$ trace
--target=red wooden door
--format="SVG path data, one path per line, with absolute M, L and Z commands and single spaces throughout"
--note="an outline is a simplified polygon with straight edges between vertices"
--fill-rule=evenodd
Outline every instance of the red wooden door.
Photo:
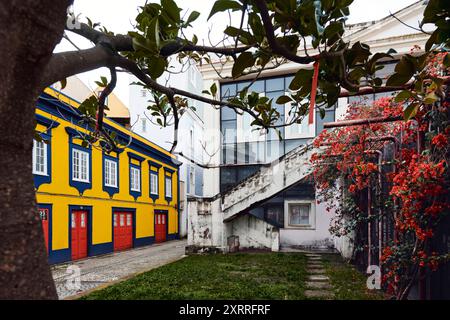
M 47 255 L 48 253 L 48 237 L 49 239 L 48 231 L 49 225 L 48 227 L 49 211 L 48 209 L 39 209 L 39 213 L 42 224 L 43 231 L 44 235 L 45 243 L 47 251 Z
M 133 229 L 132 213 L 126 212 L 115 212 L 113 216 L 114 226 L 114 250 L 117 251 L 128 249 L 133 247 L 132 239 Z
M 158 243 L 166 241 L 167 220 L 167 217 L 165 213 L 155 213 L 155 242 Z
M 72 256 L 72 260 L 81 259 L 87 257 L 87 211 L 75 210 L 71 214 L 71 233 L 72 239 L 71 244 Z

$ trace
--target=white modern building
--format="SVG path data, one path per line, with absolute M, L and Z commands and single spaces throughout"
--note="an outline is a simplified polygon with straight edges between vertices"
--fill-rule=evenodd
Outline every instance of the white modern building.
M 187 235 L 187 218 L 188 214 L 186 204 L 186 196 L 201 197 L 204 195 L 203 168 L 197 164 L 203 164 L 205 155 L 204 148 L 206 143 L 204 130 L 205 124 L 203 119 L 204 107 L 203 103 L 193 100 L 189 100 L 189 105 L 196 108 L 187 110 L 181 117 L 178 132 L 174 132 L 174 128 L 169 121 L 169 125 L 165 127 L 160 126 L 151 115 L 151 113 L 147 108 L 151 103 L 149 102 L 152 98 L 147 90 L 138 85 L 130 85 L 129 102 L 130 120 L 131 130 L 136 133 L 152 141 L 165 149 L 170 150 L 174 141 L 174 134 L 177 134 L 178 142 L 174 153 L 183 155 L 178 156 L 178 160 L 183 163 L 180 168 L 180 236 L 183 237 Z M 183 72 L 179 72 L 183 66 L 176 61 L 171 61 L 171 69 L 173 73 L 165 73 L 158 81 L 162 84 L 171 86 L 201 95 L 203 88 L 203 84 L 201 74 L 195 65 L 191 65 Z M 139 81 L 136 78 L 130 77 L 130 83 Z
M 317 111 L 312 126 L 305 123 L 281 129 L 283 140 L 279 140 L 275 132 L 261 134 L 250 127 L 250 117 L 238 114 L 227 108 L 218 110 L 208 106 L 203 111 L 203 129 L 207 134 L 206 153 L 213 155 L 208 164 L 213 167 L 204 171 L 204 198 L 188 198 L 189 221 L 188 238 L 188 249 L 195 252 L 204 250 L 221 251 L 234 250 L 236 246 L 243 248 L 256 248 L 278 250 L 285 245 L 304 248 L 327 249 L 336 248 L 341 251 L 351 251 L 351 243 L 345 239 L 334 239 L 328 230 L 333 213 L 325 210 L 326 204 L 316 202 L 314 182 L 311 176 L 309 157 L 313 151 L 307 147 L 308 143 L 323 130 L 323 123 L 338 120 L 345 114 L 348 103 L 362 97 L 340 98 L 335 108 L 329 109 L 322 120 Z M 394 49 L 397 57 L 409 52 L 416 44 L 423 48 L 429 36 L 406 26 L 418 27 L 427 1 L 419 1 L 395 13 L 397 19 L 391 16 L 378 20 L 347 26 L 344 37 L 352 43 L 360 41 L 370 45 L 372 54 Z M 265 71 L 259 79 L 252 84 L 251 90 L 270 97 L 278 97 L 286 92 L 293 75 L 298 71 L 299 64 L 287 63 L 278 68 Z M 221 99 L 235 95 L 251 81 L 251 75 L 234 81 L 230 77 L 232 64 L 223 67 L 206 65 L 200 68 L 203 79 L 203 88 L 208 89 L 214 82 L 220 90 Z M 386 76 L 393 72 L 393 60 L 387 60 L 379 75 Z M 276 105 L 277 110 L 287 119 L 290 105 Z M 218 76 L 214 69 L 222 69 L 222 77 Z M 366 99 L 377 99 L 379 95 L 368 95 Z M 309 69 L 313 66 L 306 65 L 300 67 Z M 311 49 L 308 54 L 316 53 Z

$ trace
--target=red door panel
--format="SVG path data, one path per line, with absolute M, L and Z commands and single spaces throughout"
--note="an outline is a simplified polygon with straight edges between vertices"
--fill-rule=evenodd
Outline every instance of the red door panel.
M 132 240 L 133 224 L 132 213 L 128 212 L 116 212 L 113 214 L 114 236 L 114 251 L 118 251 L 127 249 L 132 248 L 133 244 Z
M 167 216 L 166 213 L 161 213 L 157 212 L 159 213 L 155 213 L 155 242 L 158 243 L 166 241 L 167 220 Z
M 48 231 L 49 231 L 48 228 L 49 210 L 47 209 L 39 209 L 39 213 L 42 224 L 42 225 L 44 236 L 47 252 L 48 255 L 48 236 L 49 238 Z
M 81 259 L 87 257 L 87 211 L 72 211 L 71 216 L 71 231 L 72 239 L 71 243 L 72 247 L 72 260 Z

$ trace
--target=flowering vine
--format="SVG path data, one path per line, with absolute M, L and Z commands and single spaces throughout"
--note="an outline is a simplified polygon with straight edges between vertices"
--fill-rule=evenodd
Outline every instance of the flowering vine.
M 433 271 L 450 258 L 446 252 L 434 251 L 431 244 L 441 221 L 447 216 L 450 206 L 448 191 L 449 182 L 448 167 L 450 130 L 448 94 L 444 93 L 442 99 L 431 104 L 421 103 L 416 113 L 407 120 L 373 123 L 343 127 L 322 132 L 314 141 L 314 145 L 322 151 L 311 156 L 319 201 L 326 201 L 329 210 L 335 209 L 330 230 L 335 236 L 347 236 L 355 241 L 354 259 L 358 255 L 379 263 L 382 267 L 383 273 L 382 281 L 385 289 L 398 299 L 405 299 L 414 283 L 426 267 Z M 370 103 L 365 101 L 350 104 L 344 120 L 380 118 L 399 118 L 418 94 L 412 89 L 408 99 L 395 99 L 391 97 L 383 97 Z M 441 76 L 446 68 L 442 66 L 446 53 L 431 54 L 425 69 L 430 77 Z M 378 233 L 379 241 L 373 241 L 373 233 Z M 424 85 L 423 92 L 431 90 Z M 379 230 L 384 227 L 390 230 Z

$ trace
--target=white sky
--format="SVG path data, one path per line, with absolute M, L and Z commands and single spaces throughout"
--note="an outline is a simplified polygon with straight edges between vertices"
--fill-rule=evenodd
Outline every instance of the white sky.
M 101 22 L 107 29 L 117 33 L 125 33 L 133 29 L 132 24 L 137 13 L 137 8 L 145 3 L 145 0 L 74 0 L 74 10 L 75 14 L 81 14 L 80 18 L 88 16 L 93 22 Z M 193 24 L 193 32 L 197 35 L 200 40 L 203 39 L 208 43 L 208 30 L 214 26 L 210 36 L 212 40 L 219 40 L 223 30 L 227 24 L 228 20 L 227 15 L 218 15 L 214 17 L 207 23 L 206 19 L 215 0 L 175 0 L 181 8 L 191 11 L 194 10 L 200 12 L 201 16 Z M 415 0 L 355 0 L 350 7 L 350 15 L 348 23 L 355 23 L 380 19 L 403 8 L 417 1 Z M 129 84 L 128 75 L 118 74 L 118 83 L 115 92 L 118 97 L 128 106 Z M 94 81 L 99 79 L 100 75 L 109 76 L 108 70 L 103 68 L 93 71 L 78 75 L 91 89 L 95 89 Z M 87 48 L 91 46 L 89 42 L 69 32 L 68 35 L 80 48 Z M 74 47 L 64 39 L 57 47 L 55 51 L 60 51 L 75 50 Z

